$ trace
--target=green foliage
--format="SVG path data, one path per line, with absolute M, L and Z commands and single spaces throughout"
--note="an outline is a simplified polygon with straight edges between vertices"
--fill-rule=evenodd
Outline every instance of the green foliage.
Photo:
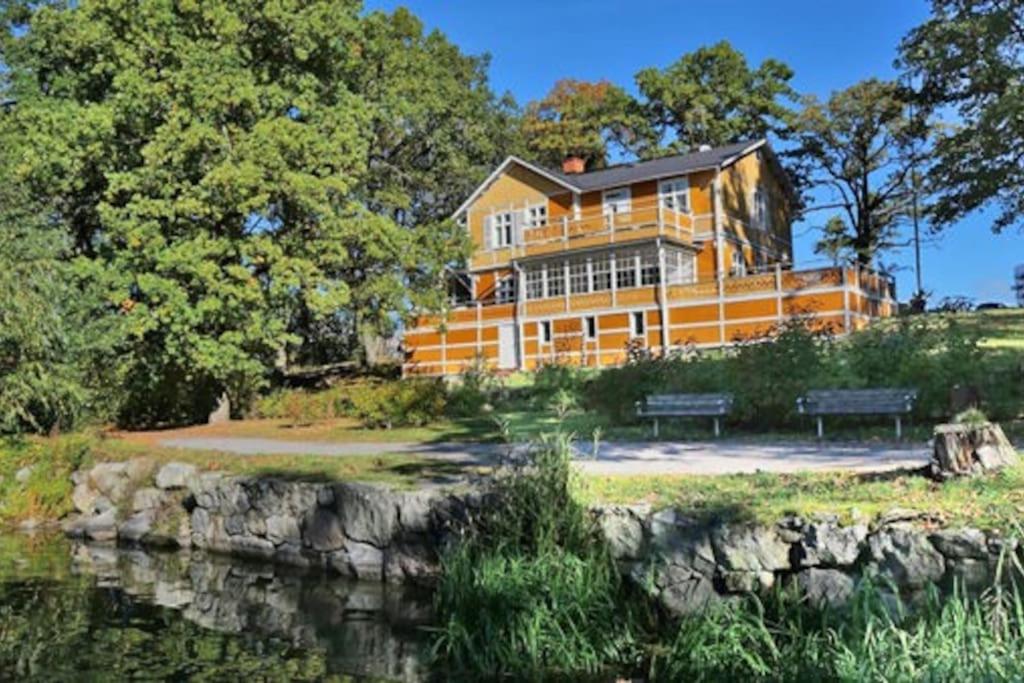
M 860 263 L 871 264 L 878 253 L 895 247 L 900 220 L 909 216 L 914 175 L 925 170 L 932 129 L 925 115 L 912 109 L 907 93 L 897 83 L 870 79 L 833 93 L 824 104 L 813 97 L 804 97 L 802 110 L 793 125 L 798 148 L 791 154 L 799 160 L 798 176 L 805 178 L 810 185 L 832 193 L 828 203 L 842 207 L 845 220 L 841 223 L 830 222 L 825 237 L 828 243 L 853 252 Z
M 880 323 L 837 342 L 825 334 L 810 331 L 799 320 L 777 329 L 767 341 L 743 342 L 728 351 L 687 353 L 644 360 L 605 370 L 588 384 L 583 396 L 585 404 L 619 425 L 635 421 L 634 403 L 653 393 L 677 392 L 682 393 L 727 392 L 736 397 L 731 421 L 747 428 L 772 429 L 798 425 L 794 400 L 807 390 L 821 388 L 909 387 L 920 391 L 913 414 L 928 421 L 948 417 L 951 391 L 957 385 L 977 388 L 987 411 L 994 419 L 1015 418 L 1024 399 L 1024 386 L 1004 379 L 1013 369 L 1005 356 L 982 348 L 978 331 L 950 319 L 908 317 Z
M 284 354 L 314 358 L 352 352 L 356 341 L 388 333 L 411 306 L 439 307 L 445 266 L 465 255 L 465 234 L 446 218 L 471 187 L 502 157 L 515 129 L 507 103 L 498 103 L 486 84 L 486 58 L 466 57 L 439 32 L 424 34 L 421 23 L 407 11 L 364 14 L 360 1 L 210 2 L 138 7 L 108 0 L 12 5 L 0 33 L 5 95 L 18 103 L 0 115 L 0 178 L 12 183 L 67 240 L 69 259 L 124 325 L 117 350 L 126 370 L 116 385 L 126 392 L 121 419 L 128 424 L 186 423 L 204 414 L 225 390 L 240 410 L 265 387 L 271 369 Z M 37 381 L 27 389 L 48 405 L 82 403 L 74 393 Z
M 974 426 L 979 426 L 990 422 L 984 412 L 976 408 L 970 408 L 955 415 L 952 420 L 953 423 Z
M 1024 5 L 1000 0 L 933 0 L 931 17 L 905 37 L 900 47 L 903 66 L 919 84 L 918 103 L 939 112 L 950 111 L 953 125 L 947 126 L 935 149 L 936 162 L 931 168 L 927 184 L 938 196 L 930 216 L 938 226 L 949 226 L 978 208 L 994 203 L 1000 209 L 993 226 L 997 230 L 1019 223 L 1024 213 L 1024 170 L 1016 152 L 1024 141 L 1024 119 L 1020 116 L 1024 103 L 1021 83 L 1024 79 L 1024 60 L 1020 57 L 1024 42 Z
M 479 357 L 460 374 L 458 381 L 449 387 L 447 405 L 449 414 L 458 417 L 475 417 L 488 410 L 495 398 L 499 388 L 499 382 L 494 372 L 487 364 L 485 358 Z
M 21 440 L 0 440 L 0 521 L 5 522 L 33 519 L 38 521 L 59 519 L 72 511 L 71 495 L 73 487 L 70 475 L 91 460 L 90 438 L 82 436 L 76 436 L 40 443 Z M 16 474 L 27 467 L 28 478 L 22 482 L 17 481 Z
M 569 79 L 564 79 L 557 82 L 549 93 L 542 100 L 528 104 L 522 120 L 522 127 L 526 146 L 533 158 L 557 169 L 568 155 L 583 158 L 589 171 L 607 166 L 610 147 L 616 146 L 624 151 L 643 143 L 649 137 L 647 122 L 639 105 L 624 89 L 605 80 L 594 83 Z
M 576 407 L 583 390 L 586 377 L 586 370 L 576 366 L 563 363 L 545 363 L 538 368 L 534 375 L 534 382 L 530 392 L 532 399 L 537 406 L 543 408 L 551 408 L 556 406 L 569 407 Z
M 393 382 L 369 383 L 360 389 L 352 392 L 349 397 L 352 407 L 352 416 L 360 420 L 365 426 L 373 428 L 388 428 L 406 426 L 422 426 L 437 420 L 444 415 L 446 404 L 446 390 L 443 380 L 431 379 L 407 379 Z
M 497 481 L 493 493 L 502 505 L 487 506 L 458 545 L 445 556 L 436 602 L 440 624 L 434 650 L 438 666 L 458 675 L 528 679 L 554 676 L 572 678 L 609 673 L 633 665 L 637 653 L 635 608 L 621 595 L 624 588 L 616 568 L 575 492 L 568 437 L 559 436 L 539 442 L 524 462 L 515 463 Z
M 645 106 L 652 123 L 662 134 L 670 132 L 671 148 L 678 152 L 690 151 L 704 144 L 714 146 L 766 137 L 771 133 L 785 135 L 794 114 L 783 102 L 797 97 L 790 84 L 794 72 L 779 60 L 767 59 L 755 69 L 750 68 L 744 56 L 725 40 L 684 55 L 666 69 L 648 68 L 636 73 L 636 82 L 639 90 L 646 100 Z

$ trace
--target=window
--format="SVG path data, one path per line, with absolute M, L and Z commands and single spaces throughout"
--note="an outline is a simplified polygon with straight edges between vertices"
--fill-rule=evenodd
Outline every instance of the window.
M 754 198 L 754 226 L 760 229 L 767 230 L 771 228 L 770 222 L 769 199 L 768 195 L 764 188 L 759 186 L 755 191 Z
M 548 264 L 546 268 L 547 274 L 547 297 L 563 296 L 565 292 L 565 279 L 564 264 L 560 262 L 556 263 Z
M 513 276 L 508 276 L 498 281 L 495 291 L 495 299 L 497 303 L 509 303 L 515 300 L 515 282 Z
M 550 343 L 552 340 L 552 325 L 551 321 L 543 321 L 540 323 L 541 343 Z
M 735 249 L 732 253 L 731 275 L 735 277 L 742 277 L 747 274 L 746 263 L 742 249 Z
M 525 214 L 525 223 L 527 227 L 537 227 L 547 224 L 547 206 L 543 204 L 540 205 L 532 206 L 527 208 Z
M 630 191 L 628 187 L 604 191 L 603 196 L 603 212 L 606 216 L 630 212 Z
M 641 285 L 654 285 L 659 283 L 659 271 L 658 254 L 656 250 L 645 250 L 641 252 L 640 265 Z
M 635 252 L 624 252 L 616 256 L 616 285 L 619 289 L 635 287 L 637 282 L 636 277 L 636 256 Z
M 592 289 L 596 292 L 611 289 L 611 278 L 610 261 L 608 255 L 598 256 L 593 258 L 591 263 L 592 275 Z
M 539 299 L 544 297 L 544 272 L 542 267 L 536 267 L 526 271 L 526 295 L 527 299 Z
M 584 260 L 570 262 L 570 290 L 571 294 L 587 293 L 589 290 L 588 263 Z
M 584 320 L 584 324 L 585 338 L 589 340 L 594 340 L 597 336 L 597 328 L 596 317 L 592 316 L 587 316 Z
M 492 231 L 493 236 L 492 241 L 493 248 L 500 248 L 512 245 L 513 227 L 513 212 L 496 213 L 492 217 Z
M 666 282 L 669 284 L 688 284 L 696 281 L 695 255 L 684 250 L 667 248 L 666 251 Z
M 643 337 L 645 333 L 645 325 L 644 312 L 640 311 L 636 311 L 631 314 L 631 327 L 630 331 L 632 337 Z
M 689 196 L 689 188 L 688 179 L 684 177 L 662 181 L 659 186 L 659 193 L 663 207 L 669 209 L 679 212 L 687 213 L 690 211 Z

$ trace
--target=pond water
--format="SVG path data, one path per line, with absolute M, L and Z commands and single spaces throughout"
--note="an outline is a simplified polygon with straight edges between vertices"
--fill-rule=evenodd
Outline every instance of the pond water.
M 430 595 L 421 590 L 300 573 L 287 568 L 227 560 L 193 552 L 157 553 L 75 544 L 60 537 L 0 536 L 0 680 L 43 680 L 48 681 L 121 680 L 286 681 L 361 679 L 415 681 L 425 678 L 430 618 Z

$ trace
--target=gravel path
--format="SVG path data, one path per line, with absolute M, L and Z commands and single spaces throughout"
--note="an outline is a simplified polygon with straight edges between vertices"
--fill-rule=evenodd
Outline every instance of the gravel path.
M 766 444 L 722 440 L 711 442 L 622 442 L 601 444 L 596 458 L 591 457 L 589 442 L 581 442 L 576 445 L 580 469 L 587 473 L 609 475 L 704 474 L 752 473 L 758 471 L 781 473 L 804 471 L 845 470 L 866 472 L 921 467 L 928 463 L 930 452 L 925 444 L 842 444 L 807 442 L 781 442 Z M 504 447 L 493 444 L 335 443 L 249 438 L 217 437 L 177 437 L 159 441 L 162 446 L 227 452 L 246 455 L 267 454 L 346 456 L 368 456 L 395 453 L 412 454 L 445 461 L 484 465 L 494 463 Z

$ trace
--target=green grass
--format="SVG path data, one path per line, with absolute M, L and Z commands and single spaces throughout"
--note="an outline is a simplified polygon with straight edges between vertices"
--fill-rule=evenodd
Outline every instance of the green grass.
M 904 472 L 876 474 L 841 473 L 755 474 L 712 476 L 680 475 L 644 476 L 590 476 L 586 478 L 586 497 L 593 502 L 624 504 L 645 502 L 656 508 L 678 507 L 696 516 L 711 519 L 733 519 L 772 522 L 787 514 L 810 515 L 817 513 L 835 513 L 848 520 L 859 518 L 869 520 L 882 513 L 897 507 L 935 514 L 954 524 L 962 523 L 985 528 L 1010 529 L 1024 515 L 1024 463 L 998 473 L 940 484 L 918 474 Z

